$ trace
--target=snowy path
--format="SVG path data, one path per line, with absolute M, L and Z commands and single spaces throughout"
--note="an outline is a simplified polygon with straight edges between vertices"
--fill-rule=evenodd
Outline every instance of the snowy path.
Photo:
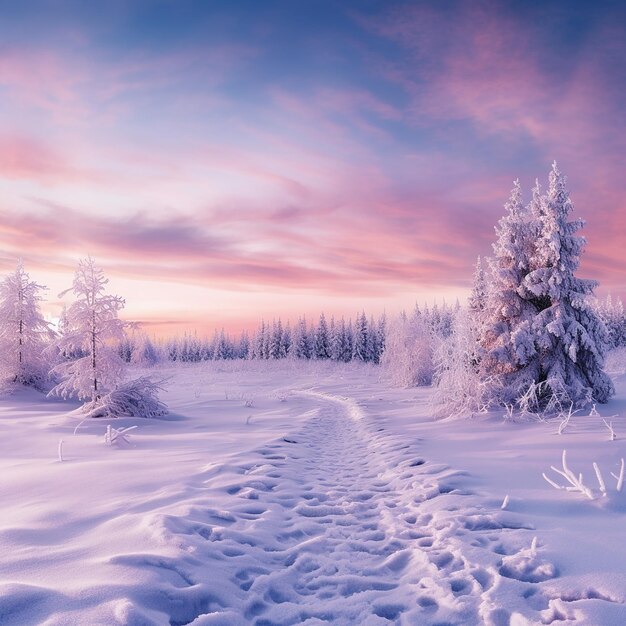
M 154 571 L 153 588 L 143 594 L 141 605 L 148 612 L 129 613 L 127 623 L 144 623 L 140 619 L 166 614 L 171 625 L 206 624 L 271 626 L 298 624 L 374 625 L 379 624 L 526 624 L 525 616 L 540 624 L 564 617 L 535 585 L 555 575 L 554 568 L 528 549 L 532 536 L 511 513 L 487 511 L 463 490 L 464 474 L 418 457 L 414 445 L 390 435 L 371 417 L 365 417 L 352 400 L 315 392 L 301 392 L 295 396 L 320 404 L 301 430 L 245 455 L 245 463 L 209 468 L 195 481 L 198 494 L 183 515 L 157 515 L 150 524 L 157 537 L 177 553 L 175 558 L 138 554 L 117 556 L 113 562 Z M 220 502 L 221 508 L 207 508 L 207 502 Z

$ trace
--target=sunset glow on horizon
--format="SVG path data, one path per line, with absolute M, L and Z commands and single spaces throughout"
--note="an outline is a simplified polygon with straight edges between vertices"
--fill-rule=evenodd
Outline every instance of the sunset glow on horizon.
M 32 278 L 49 287 L 46 313 L 57 317 L 63 304 L 56 295 L 70 286 L 77 259 L 91 254 L 109 277 L 111 290 L 127 299 L 124 317 L 145 322 L 147 331 L 160 334 L 225 327 L 229 332 L 254 327 L 261 318 L 296 319 L 300 314 L 354 317 L 357 311 L 394 314 L 417 303 L 466 298 L 477 255 L 490 255 L 494 230 L 515 178 L 520 178 L 527 201 L 537 176 L 544 187 L 551 162 L 556 159 L 567 177 L 576 215 L 588 221 L 582 234 L 589 240 L 579 274 L 600 280 L 599 293 L 626 297 L 626 185 L 624 179 L 625 12 L 622 3 L 420 2 L 160 2 L 62 3 L 41 1 L 4 6 L 0 20 L 0 273 L 10 271 L 21 256 Z

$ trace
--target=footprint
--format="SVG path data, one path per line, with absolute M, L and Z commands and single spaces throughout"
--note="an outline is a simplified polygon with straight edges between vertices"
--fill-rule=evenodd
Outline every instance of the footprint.
M 373 613 L 379 617 L 383 618 L 390 621 L 397 620 L 401 613 L 407 609 L 404 605 L 396 604 L 382 604 L 373 607 Z
M 439 607 L 439 606 L 435 599 L 429 596 L 423 596 L 417 599 L 417 603 L 423 610 L 431 612 L 435 612 Z
M 454 579 L 450 581 L 450 587 L 452 591 L 455 595 L 462 595 L 469 594 L 471 590 L 471 584 L 468 580 L 462 579 Z
M 494 580 L 493 575 L 486 570 L 482 568 L 478 568 L 470 572 L 475 579 L 482 588 L 484 590 L 488 590 L 493 586 Z

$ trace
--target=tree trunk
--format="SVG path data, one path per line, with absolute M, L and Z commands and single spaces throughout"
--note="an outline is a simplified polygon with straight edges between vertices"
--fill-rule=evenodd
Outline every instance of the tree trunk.
M 98 386 L 96 366 L 96 332 L 95 313 L 95 309 L 92 312 L 92 361 L 93 383 L 94 390 L 93 393 L 93 400 L 98 400 Z

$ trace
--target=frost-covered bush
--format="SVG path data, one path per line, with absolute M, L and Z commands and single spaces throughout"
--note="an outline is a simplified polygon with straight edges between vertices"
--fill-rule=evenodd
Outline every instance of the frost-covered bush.
M 409 317 L 403 315 L 392 321 L 387 327 L 385 349 L 382 356 L 381 365 L 394 384 L 405 387 L 430 385 L 433 377 L 433 362 L 432 347 L 433 339 L 430 329 L 419 310 L 417 310 Z
M 0 377 L 3 382 L 27 385 L 38 388 L 42 388 L 47 377 L 48 365 L 44 352 L 47 343 L 53 334 L 39 309 L 39 303 L 42 299 L 41 293 L 45 288 L 31 280 L 20 261 L 15 271 L 4 278 L 0 283 Z
M 158 395 L 162 388 L 159 383 L 155 382 L 148 377 L 140 377 L 140 378 L 121 384 L 115 389 L 101 396 L 96 400 L 85 404 L 82 409 L 87 417 L 93 418 L 110 417 L 108 418 L 133 417 L 151 418 L 166 415 L 168 411 L 167 406 L 159 400 Z
M 595 310 L 604 323 L 607 331 L 607 346 L 609 350 L 626 347 L 626 313 L 622 302 L 620 298 L 614 298 L 609 294 L 606 298 L 595 303 Z
M 466 310 L 460 310 L 455 317 L 451 335 L 440 340 L 434 351 L 434 373 L 433 382 L 435 389 L 433 400 L 436 413 L 441 417 L 455 417 L 465 415 L 470 416 L 475 413 L 485 411 L 496 397 L 497 382 L 484 376 L 480 368 L 480 354 L 475 331 L 471 316 Z

